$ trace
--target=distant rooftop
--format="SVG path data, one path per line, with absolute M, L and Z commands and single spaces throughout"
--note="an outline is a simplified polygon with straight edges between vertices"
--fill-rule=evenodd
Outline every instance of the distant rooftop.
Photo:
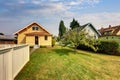
M 13 35 L 0 35 L 0 40 L 15 40 L 15 36 Z
M 102 28 L 98 30 L 101 34 L 103 36 L 120 36 L 120 34 L 117 33 L 120 31 L 120 25 L 116 26 L 114 26 L 108 25 L 110 26 L 106 28 Z

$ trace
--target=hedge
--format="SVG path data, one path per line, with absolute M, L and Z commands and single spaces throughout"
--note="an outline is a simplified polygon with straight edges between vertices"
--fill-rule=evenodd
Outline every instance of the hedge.
M 100 52 L 108 54 L 116 55 L 120 55 L 119 48 L 120 47 L 119 42 L 115 41 L 100 41 L 100 43 L 96 46 L 98 47 L 98 51 L 96 52 Z
M 96 52 L 98 53 L 102 53 L 112 55 L 120 55 L 120 49 L 119 51 L 120 47 L 120 42 L 116 41 L 98 41 L 96 45 L 93 46 L 98 49 L 97 50 Z M 80 45 L 76 48 L 79 49 L 90 51 L 94 51 L 92 48 L 83 44 Z

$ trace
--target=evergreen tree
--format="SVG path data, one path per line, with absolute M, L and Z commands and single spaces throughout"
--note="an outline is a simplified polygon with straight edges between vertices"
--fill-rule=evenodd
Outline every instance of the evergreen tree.
M 79 25 L 78 21 L 73 18 L 73 20 L 70 24 L 70 28 L 73 29 L 81 26 Z
M 2 33 L 0 33 L 0 35 L 5 35 Z
M 65 21 L 61 20 L 59 26 L 59 34 L 60 40 L 64 34 L 65 32 L 66 34 L 66 28 L 64 24 L 64 22 Z

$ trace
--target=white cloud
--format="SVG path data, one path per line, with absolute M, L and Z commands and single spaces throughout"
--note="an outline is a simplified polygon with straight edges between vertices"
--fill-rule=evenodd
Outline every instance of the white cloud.
M 81 4 L 83 2 L 81 1 L 72 1 L 68 4 L 72 6 Z
M 89 3 L 99 3 L 101 1 L 99 0 L 85 0 Z
M 120 12 L 114 12 L 110 13 L 106 12 L 97 13 L 85 14 L 81 14 L 78 12 L 71 11 L 71 9 L 74 9 L 79 10 L 81 8 L 87 7 L 82 5 L 85 5 L 83 4 L 91 6 L 90 5 L 98 4 L 101 1 L 99 0 L 70 0 L 68 3 L 68 0 L 35 0 L 29 0 L 29 2 L 24 0 L 19 0 L 19 5 L 19 6 L 15 6 L 15 14 L 18 14 L 17 17 L 20 16 L 19 18 L 13 17 L 16 16 L 12 14 L 12 19 L 7 16 L 8 17 L 0 15 L 0 23 L 6 23 L 8 24 L 2 24 L 3 26 L 5 25 L 7 28 L 9 25 L 13 25 L 14 27 L 13 29 L 15 29 L 17 25 L 22 25 L 20 27 L 23 27 L 22 24 L 26 24 L 35 20 L 39 22 L 44 26 L 45 24 L 45 28 L 47 28 L 52 34 L 56 34 L 57 36 L 59 22 L 62 18 L 65 22 L 65 25 L 68 27 L 73 18 L 77 19 L 80 23 L 81 24 L 85 24 L 89 22 L 90 22 L 98 29 L 102 27 L 107 27 L 109 25 L 120 25 Z M 14 5 L 11 5 L 14 3 L 9 3 L 11 8 L 14 8 Z M 17 29 L 19 29 L 18 27 L 20 26 L 18 26 Z M 14 4 L 17 5 L 18 5 L 18 4 Z M 20 5 L 23 4 L 25 5 Z M 25 7 L 25 11 L 24 9 Z M 12 12 L 14 12 L 13 10 Z M 6 14 L 5 12 L 4 14 Z M 8 16 L 8 13 L 7 14 Z M 26 14 L 23 14 L 24 13 Z M 43 19 L 45 20 L 42 20 Z M 15 26 L 14 25 L 15 23 Z
M 101 13 L 97 13 L 85 14 L 78 17 L 80 18 L 77 18 L 78 20 L 82 22 L 82 24 L 88 23 L 89 22 L 93 23 L 97 29 L 100 29 L 102 27 L 108 27 L 110 25 L 114 25 L 112 26 L 116 25 L 120 25 L 120 12 L 114 12 L 112 13 L 105 12 Z

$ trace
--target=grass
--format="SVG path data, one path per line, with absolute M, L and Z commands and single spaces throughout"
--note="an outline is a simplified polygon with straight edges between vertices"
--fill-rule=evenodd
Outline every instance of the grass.
M 67 48 L 56 47 L 54 48 L 42 48 L 38 49 L 31 54 L 30 59 L 31 57 L 30 61 L 23 69 L 18 75 L 15 79 L 16 80 L 120 80 L 120 56 L 114 56 L 102 54 L 97 54 L 90 52 L 80 50 L 75 53 L 77 54 L 74 54 L 74 50 Z

